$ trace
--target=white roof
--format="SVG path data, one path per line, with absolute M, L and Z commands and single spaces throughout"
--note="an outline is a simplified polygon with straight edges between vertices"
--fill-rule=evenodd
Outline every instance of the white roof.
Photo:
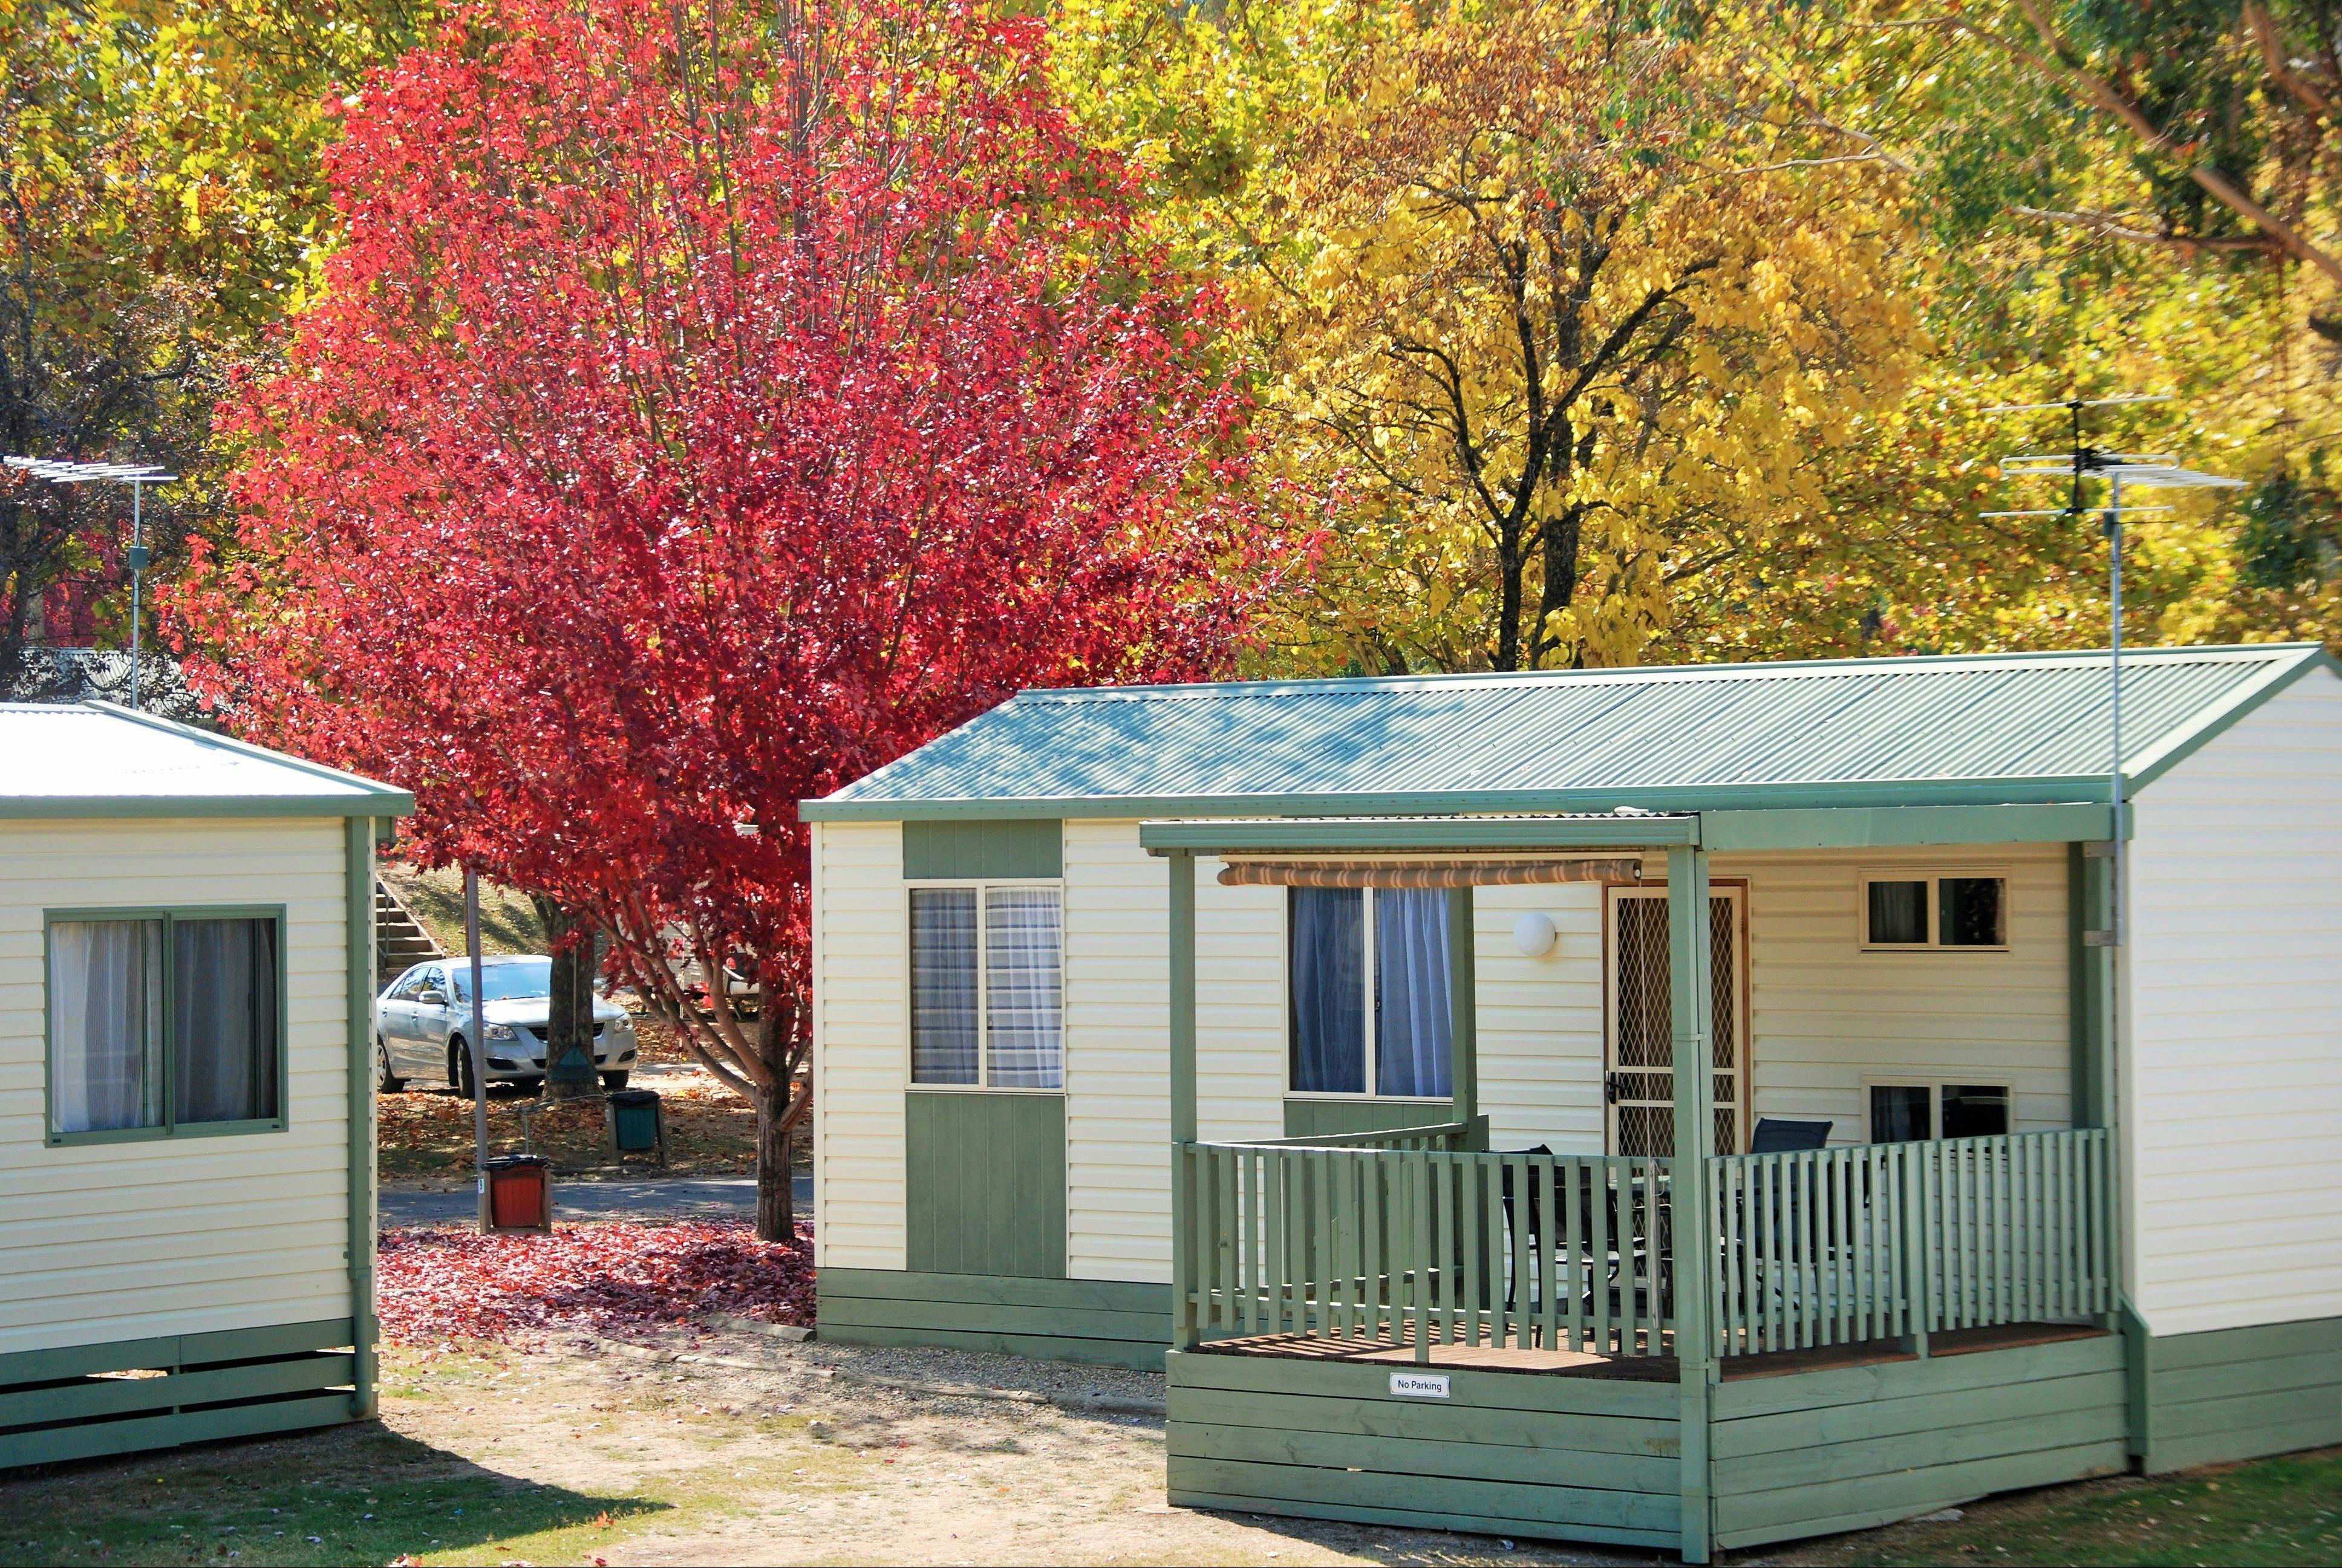
M 413 810 L 412 795 L 368 779 L 178 724 L 101 703 L 71 705 L 0 704 L 0 816 L 178 815 L 399 815 Z

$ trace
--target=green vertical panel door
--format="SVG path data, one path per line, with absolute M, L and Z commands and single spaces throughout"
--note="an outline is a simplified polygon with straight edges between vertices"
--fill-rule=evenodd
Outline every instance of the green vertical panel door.
M 915 1092 L 906 1094 L 906 1268 L 916 1273 L 980 1274 L 1061 1279 L 1066 1277 L 1064 1101 L 1058 1094 Z

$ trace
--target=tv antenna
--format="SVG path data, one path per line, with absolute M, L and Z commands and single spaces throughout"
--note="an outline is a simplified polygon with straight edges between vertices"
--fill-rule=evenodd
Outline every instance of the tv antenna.
M 132 584 L 130 666 L 130 706 L 135 710 L 140 706 L 140 631 L 142 576 L 152 557 L 143 540 L 143 490 L 145 485 L 173 483 L 179 477 L 158 465 L 95 462 L 73 462 L 10 455 L 0 461 L 5 466 L 55 484 L 127 484 L 132 487 L 134 502 L 132 539 L 126 555 Z
M 2075 398 L 2055 403 L 1990 405 L 1985 413 L 2004 414 L 2062 411 L 2070 415 L 2070 447 L 2064 453 L 2016 454 L 2001 460 L 2001 472 L 2007 477 L 2067 477 L 2070 483 L 2069 503 L 2066 508 L 1982 514 L 1987 517 L 2083 516 L 2083 482 L 2087 475 L 2105 479 L 2109 488 L 2101 524 L 2107 542 L 2110 607 L 2109 694 L 2111 744 L 2109 798 L 2112 814 L 2114 884 L 2107 929 L 2102 933 L 2084 933 L 2087 943 L 2118 948 L 2123 944 L 2127 880 L 2127 858 L 2121 722 L 2121 693 L 2123 524 L 2126 513 L 2169 512 L 2170 506 L 2124 506 L 2124 485 L 2143 489 L 2239 488 L 2245 482 L 2181 467 L 2175 454 L 2119 452 L 2090 446 L 2084 438 L 2084 414 L 2087 409 L 2171 401 L 2167 394 L 2127 394 L 2099 399 Z

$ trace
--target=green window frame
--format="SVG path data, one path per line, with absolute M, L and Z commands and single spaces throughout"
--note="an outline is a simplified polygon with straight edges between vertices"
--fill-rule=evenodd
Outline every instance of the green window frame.
M 44 1058 L 44 1124 L 46 1145 L 55 1147 L 155 1141 L 159 1139 L 243 1135 L 284 1132 L 289 1127 L 289 1001 L 286 906 L 278 904 L 63 907 L 44 910 L 42 971 Z M 58 1127 L 55 1101 L 57 1071 L 52 991 L 55 924 L 62 923 L 135 922 L 157 922 L 162 925 L 157 1059 L 151 1065 L 160 1074 L 162 1119 L 158 1125 L 66 1133 Z M 274 924 L 275 958 L 275 1055 L 276 1114 L 270 1118 L 179 1123 L 177 1116 L 175 1015 L 175 926 L 180 921 L 266 920 Z

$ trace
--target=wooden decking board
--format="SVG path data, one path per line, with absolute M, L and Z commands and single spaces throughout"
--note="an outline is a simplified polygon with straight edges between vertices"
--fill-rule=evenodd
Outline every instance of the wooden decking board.
M 1674 1357 L 1609 1357 L 1592 1353 L 1436 1343 L 1428 1348 L 1427 1364 L 1436 1368 L 1466 1368 L 1527 1374 L 1633 1378 L 1646 1381 L 1676 1381 Z M 1298 1334 L 1253 1336 L 1213 1342 L 1198 1347 L 1198 1353 L 1254 1356 L 1346 1363 L 1388 1363 L 1398 1366 L 1417 1364 L 1412 1335 L 1396 1341 L 1386 1334 L 1374 1340 L 1333 1340 Z
M 1617 1414 L 1513 1410 L 1438 1401 L 1279 1393 L 1254 1393 L 1185 1385 L 1178 1390 L 1171 1422 L 1291 1430 L 1432 1442 L 1463 1442 L 1490 1447 L 1525 1448 L 1550 1454 L 1554 1463 L 1574 1463 L 1582 1454 L 1622 1454 L 1674 1464 L 1680 1450 L 1680 1420 Z
M 1196 1353 L 1347 1363 L 1427 1364 L 1433 1368 L 1466 1368 L 1517 1374 L 1673 1383 L 1679 1380 L 1678 1363 L 1674 1355 L 1606 1356 L 1591 1353 L 1434 1343 L 1425 1363 L 1416 1362 L 1413 1336 L 1343 1341 L 1300 1334 L 1266 1334 L 1216 1341 L 1198 1346 Z M 1820 1348 L 1724 1358 L 1719 1370 L 1725 1382 L 1922 1360 L 1898 1340 L 1877 1340 Z M 2106 1337 L 2106 1331 L 2090 1324 L 2021 1323 L 1942 1333 L 1930 1337 L 1930 1356 L 1942 1357 Z
M 1676 1385 L 1616 1378 L 1521 1376 L 1483 1368 L 1450 1368 L 1450 1406 L 1651 1419 L 1676 1423 L 1681 1404 Z M 1174 1353 L 1166 1361 L 1174 1402 L 1182 1389 L 1207 1387 L 1280 1395 L 1389 1400 L 1388 1378 L 1396 1363 L 1294 1359 L 1263 1355 L 1227 1355 Z
M 1169 1423 L 1166 1450 L 1171 1456 L 1244 1463 L 1323 1467 L 1406 1478 L 1428 1476 L 1534 1486 L 1566 1485 L 1581 1492 L 1619 1491 L 1673 1499 L 1680 1495 L 1680 1466 L 1675 1459 L 1639 1454 L 1532 1448 L 1493 1443 L 1472 1438 L 1433 1440 L 1413 1436 L 1387 1437 L 1183 1420 Z

